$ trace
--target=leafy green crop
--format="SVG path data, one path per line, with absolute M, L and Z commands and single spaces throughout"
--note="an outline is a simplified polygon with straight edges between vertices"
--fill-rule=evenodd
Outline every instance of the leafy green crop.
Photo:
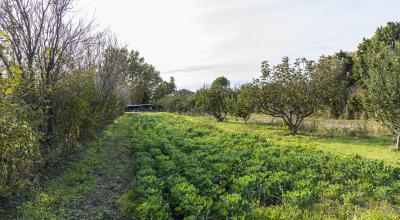
M 310 148 L 301 147 L 273 146 L 266 140 L 256 135 L 245 133 L 229 133 L 218 130 L 211 126 L 199 125 L 188 121 L 181 117 L 168 114 L 143 114 L 131 116 L 131 147 L 134 158 L 136 174 L 133 188 L 119 200 L 120 209 L 127 215 L 143 219 L 252 219 L 267 218 L 271 219 L 316 218 L 350 218 L 355 217 L 368 218 L 383 217 L 390 218 L 400 214 L 400 169 L 384 165 L 381 161 L 367 160 L 359 156 L 341 157 Z

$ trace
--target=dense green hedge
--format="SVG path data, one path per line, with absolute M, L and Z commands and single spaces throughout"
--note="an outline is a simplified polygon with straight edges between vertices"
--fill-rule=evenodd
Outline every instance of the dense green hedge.
M 394 217 L 399 214 L 400 190 L 400 169 L 386 166 L 380 161 L 367 160 L 358 156 L 348 157 L 338 157 L 315 149 L 300 147 L 273 146 L 259 136 L 243 133 L 224 133 L 211 126 L 197 125 L 178 117 L 166 114 L 155 115 L 134 115 L 131 119 L 131 144 L 135 162 L 136 175 L 133 188 L 120 199 L 119 204 L 122 211 L 129 216 L 144 219 L 164 219 L 189 217 L 190 219 L 261 218 L 304 218 L 313 217 L 322 218 L 326 217 L 343 218 L 366 215 L 372 218 L 376 216 Z
M 91 71 L 72 74 L 56 84 L 50 94 L 54 100 L 53 110 L 57 113 L 53 118 L 54 128 L 54 136 L 46 136 L 43 131 L 46 124 L 46 114 L 35 104 L 28 105 L 21 100 L 18 93 L 19 87 L 8 87 L 13 89 L 14 93 L 10 92 L 6 94 L 0 90 L 0 210 L 0 216 L 2 210 L 16 201 L 28 190 L 39 183 L 48 169 L 63 161 L 78 151 L 106 125 L 122 113 L 123 105 L 115 94 L 110 95 L 108 102 L 101 105 L 102 101 L 102 95 L 96 87 L 95 80 L 96 74 Z M 8 81 L 0 80 L 4 84 Z

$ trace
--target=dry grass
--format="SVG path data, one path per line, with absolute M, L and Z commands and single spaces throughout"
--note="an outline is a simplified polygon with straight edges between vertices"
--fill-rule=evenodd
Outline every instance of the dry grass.
M 386 135 L 390 134 L 390 131 L 377 122 L 372 120 L 353 120 L 335 119 L 313 118 L 306 118 L 302 125 L 301 124 L 300 130 L 306 133 L 310 133 L 337 134 L 341 133 L 348 134 L 351 136 L 365 136 Z M 250 121 L 254 123 L 278 126 L 284 126 L 282 119 L 272 117 L 267 115 L 259 114 L 254 114 Z

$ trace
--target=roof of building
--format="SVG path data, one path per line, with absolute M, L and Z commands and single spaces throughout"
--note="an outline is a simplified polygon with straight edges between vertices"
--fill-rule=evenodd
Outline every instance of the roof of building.
M 136 104 L 132 105 L 126 105 L 126 107 L 150 107 L 155 105 L 152 104 Z

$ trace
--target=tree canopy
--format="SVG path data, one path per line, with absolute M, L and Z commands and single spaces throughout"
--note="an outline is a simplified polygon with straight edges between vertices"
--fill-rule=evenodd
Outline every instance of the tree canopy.
M 400 23 L 394 23 L 390 22 L 384 27 L 379 28 L 371 39 L 366 39 L 358 46 L 364 50 L 359 52 L 358 66 L 361 67 L 361 71 L 364 75 L 364 81 L 366 90 L 365 95 L 371 111 L 375 113 L 378 118 L 393 132 L 399 134 L 400 132 Z M 398 147 L 400 150 L 400 143 L 398 140 Z
M 271 68 L 267 61 L 263 62 L 261 70 L 262 73 L 262 77 L 258 84 L 260 89 L 259 98 L 259 110 L 264 113 L 272 116 L 282 118 L 288 127 L 291 134 L 296 134 L 300 125 L 304 119 L 318 110 L 322 104 L 322 98 L 321 94 L 324 94 L 325 86 L 323 82 L 325 82 L 315 78 L 315 63 L 304 58 L 296 59 L 294 63 L 291 64 L 288 57 L 284 57 L 281 64 L 279 64 Z

